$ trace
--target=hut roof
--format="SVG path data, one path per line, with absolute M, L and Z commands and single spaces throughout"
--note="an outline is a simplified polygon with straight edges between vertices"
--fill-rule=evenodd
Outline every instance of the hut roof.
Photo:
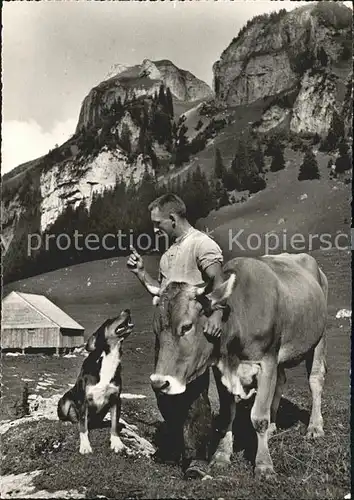
M 32 328 L 57 327 L 84 331 L 84 328 L 52 302 L 43 295 L 32 294 L 13 291 L 2 301 L 2 329 L 11 328 Z

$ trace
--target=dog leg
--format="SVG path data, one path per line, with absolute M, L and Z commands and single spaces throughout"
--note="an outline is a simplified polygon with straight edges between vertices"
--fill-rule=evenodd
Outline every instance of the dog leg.
M 118 430 L 120 414 L 120 409 L 121 403 L 117 401 L 117 402 L 113 403 L 110 410 L 111 416 L 111 436 L 110 440 L 111 444 L 111 448 L 115 453 L 119 453 L 123 451 L 126 447 L 122 442 L 118 434 Z
M 89 441 L 88 432 L 88 408 L 86 404 L 87 403 L 84 403 L 84 407 L 82 413 L 80 414 L 79 421 L 80 444 L 80 454 L 84 455 L 87 454 L 92 453 L 92 449 Z

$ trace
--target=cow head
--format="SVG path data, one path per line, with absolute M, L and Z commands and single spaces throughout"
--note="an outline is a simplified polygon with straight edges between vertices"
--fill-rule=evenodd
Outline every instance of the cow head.
M 158 339 L 158 351 L 155 372 L 150 378 L 153 389 L 170 395 L 179 394 L 185 391 L 187 383 L 204 372 L 214 348 L 214 343 L 207 339 L 203 331 L 204 323 L 215 307 L 229 297 L 235 285 L 235 274 L 232 274 L 220 287 L 209 294 L 205 295 L 205 287 L 200 288 L 183 282 L 170 282 L 159 295 L 158 312 L 155 322 L 155 328 Z
M 91 335 L 86 344 L 86 350 L 90 352 L 96 351 L 98 352 L 107 351 L 119 343 L 120 343 L 131 334 L 134 325 L 131 320 L 130 309 L 126 309 L 121 312 L 119 316 L 105 321 L 96 331 L 96 332 Z

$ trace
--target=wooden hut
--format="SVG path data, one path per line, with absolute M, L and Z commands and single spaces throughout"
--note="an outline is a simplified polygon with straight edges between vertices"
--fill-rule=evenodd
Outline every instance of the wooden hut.
M 1 337 L 1 347 L 3 350 L 10 349 L 22 349 L 23 353 L 28 348 L 41 350 L 50 349 L 55 349 L 58 354 L 60 350 L 69 350 L 84 344 L 84 328 L 43 295 L 32 294 L 13 291 L 3 299 L 2 304 Z

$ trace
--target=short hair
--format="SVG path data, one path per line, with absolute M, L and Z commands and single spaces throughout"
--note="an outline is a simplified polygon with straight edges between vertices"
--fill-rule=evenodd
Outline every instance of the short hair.
M 186 206 L 182 199 L 178 196 L 173 193 L 166 193 L 156 199 L 150 203 L 148 207 L 149 211 L 151 211 L 156 208 L 165 212 L 173 212 L 181 217 L 186 218 Z

